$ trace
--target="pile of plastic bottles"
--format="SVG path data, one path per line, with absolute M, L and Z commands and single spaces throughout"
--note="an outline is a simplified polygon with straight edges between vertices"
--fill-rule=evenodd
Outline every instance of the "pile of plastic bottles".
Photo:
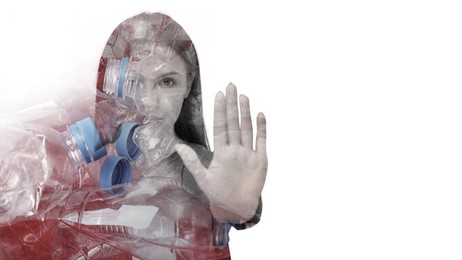
M 141 153 L 134 141 L 134 132 L 142 120 L 131 103 L 109 94 L 99 91 L 95 107 L 99 115 L 81 115 L 77 118 L 54 103 L 49 103 L 27 109 L 1 120 L 0 133 L 0 248 L 0 259 L 75 259 L 79 258 L 96 259 L 112 257 L 119 259 L 145 258 L 168 259 L 206 259 L 210 257 L 228 256 L 226 226 L 215 223 L 210 213 L 207 202 L 203 198 L 197 197 L 182 184 L 172 179 L 156 177 L 142 177 L 137 170 L 136 160 Z

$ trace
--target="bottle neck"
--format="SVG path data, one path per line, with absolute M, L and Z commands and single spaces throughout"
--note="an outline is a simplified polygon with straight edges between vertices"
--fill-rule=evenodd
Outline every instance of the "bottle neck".
M 97 128 L 92 119 L 89 117 L 84 119 L 77 122 L 69 127 L 68 131 L 63 133 L 64 143 L 67 149 L 69 157 L 71 160 L 73 165 L 76 166 L 83 164 L 87 164 L 100 159 L 106 155 L 108 155 Z
M 69 131 L 65 131 L 62 136 L 64 145 L 66 150 L 68 154 L 68 156 L 72 164 L 75 168 L 77 168 L 82 165 L 86 165 L 86 162 L 82 153 L 74 137 Z

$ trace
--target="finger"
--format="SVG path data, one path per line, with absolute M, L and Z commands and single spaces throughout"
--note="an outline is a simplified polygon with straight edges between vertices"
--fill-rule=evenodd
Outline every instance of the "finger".
M 175 144 L 175 149 L 180 156 L 184 164 L 191 173 L 196 180 L 198 184 L 203 182 L 205 180 L 206 170 L 204 166 L 203 166 L 196 153 L 192 148 L 187 145 L 183 144 L 177 144 L 176 146 Z
M 249 148 L 249 149 L 253 149 L 253 132 L 252 121 L 251 117 L 249 101 L 248 97 L 244 95 L 240 95 L 239 104 L 240 104 L 241 120 L 241 141 L 243 146 Z
M 256 120 L 257 122 L 257 130 L 256 145 L 256 149 L 257 153 L 266 156 L 266 119 L 263 113 L 259 113 Z
M 228 139 L 229 143 L 240 143 L 240 139 L 239 118 L 237 102 L 237 91 L 235 86 L 231 82 L 226 89 L 226 115 L 227 119 Z
M 214 146 L 215 150 L 219 149 L 228 143 L 227 127 L 226 112 L 225 96 L 222 92 L 218 92 L 215 97 L 214 114 Z

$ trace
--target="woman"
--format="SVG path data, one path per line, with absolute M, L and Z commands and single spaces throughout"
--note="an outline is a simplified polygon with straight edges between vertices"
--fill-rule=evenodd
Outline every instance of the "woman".
M 109 88 L 104 80 L 108 60 L 128 58 L 131 66 L 128 70 L 130 90 L 126 90 L 126 95 L 134 101 L 139 112 L 145 117 L 143 126 L 138 129 L 135 141 L 142 151 L 144 156 L 140 165 L 140 172 L 146 176 L 165 176 L 180 179 L 198 194 L 204 194 L 210 202 L 210 211 L 217 222 L 231 224 L 238 229 L 250 226 L 258 222 L 261 211 L 260 195 L 265 181 L 267 166 L 265 116 L 260 113 L 257 118 L 257 131 L 256 150 L 253 149 L 253 132 L 248 97 L 241 95 L 239 101 L 241 116 L 241 127 L 239 123 L 236 88 L 231 83 L 226 90 L 226 95 L 220 92 L 216 94 L 214 114 L 214 153 L 210 152 L 203 120 L 199 66 L 196 52 L 191 40 L 182 27 L 166 15 L 158 13 L 143 13 L 126 20 L 115 29 L 105 47 L 101 61 L 98 90 L 110 92 Z
M 256 150 L 253 149 L 253 132 L 248 97 L 240 95 L 241 126 L 239 126 L 239 118 L 236 86 L 229 84 L 225 94 L 218 92 L 215 99 L 214 137 L 215 151 L 211 154 L 203 121 L 199 66 L 196 52 L 191 40 L 180 25 L 164 14 L 156 13 L 143 13 L 126 20 L 115 29 L 108 41 L 101 60 L 98 89 L 109 93 L 113 87 L 108 86 L 107 64 L 109 60 L 129 59 L 124 99 L 128 97 L 135 103 L 137 109 L 144 117 L 144 124 L 135 136 L 142 136 L 134 140 L 144 153 L 141 173 L 146 176 L 167 176 L 182 179 L 199 193 L 204 193 L 210 201 L 210 210 L 217 221 L 231 223 L 240 228 L 257 220 L 259 213 L 257 209 L 267 170 L 265 117 L 261 112 L 257 118 L 257 127 Z
M 80 257 L 92 259 L 130 259 L 134 257 L 146 259 L 230 259 L 227 233 L 232 225 L 239 230 L 259 222 L 261 210 L 261 194 L 267 170 L 265 117 L 261 113 L 257 117 L 256 151 L 253 147 L 253 133 L 248 98 L 242 95 L 237 102 L 237 89 L 231 83 L 226 90 L 226 94 L 219 92 L 215 97 L 214 136 L 214 153 L 210 151 L 203 121 L 200 78 L 197 56 L 192 42 L 182 28 L 167 15 L 142 13 L 126 20 L 116 28 L 109 39 L 102 55 L 98 78 L 98 97 L 106 99 L 97 101 L 94 116 L 101 132 L 104 143 L 113 142 L 117 137 L 114 130 L 128 118 L 142 120 L 135 131 L 133 140 L 142 152 L 142 157 L 135 163 L 141 176 L 135 178 L 124 195 L 110 196 L 94 189 L 94 183 L 78 180 L 74 190 L 61 200 L 40 203 L 37 216 L 30 216 L 0 229 L 0 256 L 8 258 L 72 259 Z M 145 218 L 148 211 L 154 214 L 143 225 L 139 220 Z M 239 125 L 238 102 L 241 112 Z M 119 97 L 107 99 L 112 94 Z M 118 219 L 122 214 L 129 217 Z

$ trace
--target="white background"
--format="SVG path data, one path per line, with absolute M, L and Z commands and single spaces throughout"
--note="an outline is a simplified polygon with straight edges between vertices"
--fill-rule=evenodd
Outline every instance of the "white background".
M 0 3 L 1 63 L 0 69 L 1 107 L 2 114 L 48 100 L 63 100 L 75 102 L 93 88 L 98 59 L 109 34 L 123 20 L 142 11 L 160 11 L 170 15 L 185 28 L 194 41 L 200 57 L 206 119 L 211 133 L 213 96 L 231 81 L 238 86 L 238 91 L 250 96 L 253 115 L 262 110 L 267 115 L 268 125 L 269 172 L 263 194 L 264 210 L 261 222 L 252 229 L 231 233 L 231 248 L 233 259 L 462 259 L 462 227 L 462 98 L 462 9 L 457 1 L 298 1 L 281 1 L 254 3 L 250 1 L 230 1 L 218 4 L 197 1 L 190 4 L 168 0 L 128 1 L 56 3 L 46 1 Z

